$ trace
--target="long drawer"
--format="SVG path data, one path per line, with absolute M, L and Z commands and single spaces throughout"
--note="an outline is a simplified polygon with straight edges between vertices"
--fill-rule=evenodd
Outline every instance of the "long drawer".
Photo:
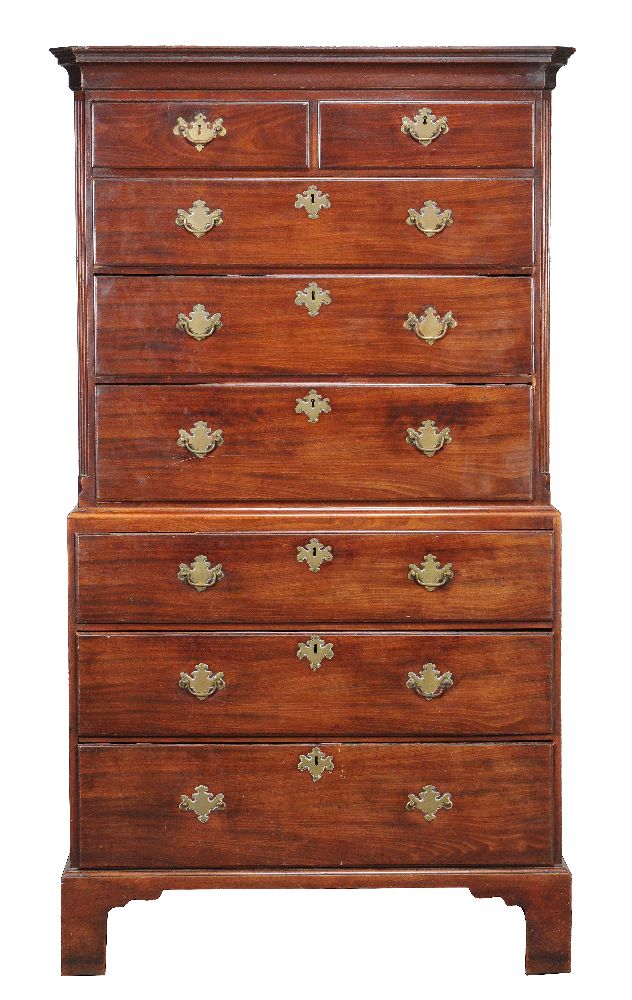
M 81 746 L 79 752 L 80 866 L 90 868 L 216 868 L 241 866 L 274 867 L 417 865 L 525 865 L 550 863 L 553 859 L 552 745 L 548 744 L 319 744 L 282 745 L 147 746 Z
M 97 390 L 97 490 L 100 500 L 143 501 L 396 501 L 403 500 L 530 499 L 531 493 L 532 444 L 531 433 L 531 390 L 529 386 L 481 386 L 305 384 L 263 385 L 249 383 L 228 385 L 152 386 L 100 386 Z
M 200 533 L 79 533 L 76 537 L 77 618 L 80 623 L 203 624 L 325 622 L 546 622 L 553 617 L 553 534 L 548 531 L 449 532 L 411 531 L 326 531 L 321 523 L 317 534 L 282 531 L 255 531 Z
M 524 374 L 532 373 L 532 285 L 529 277 L 382 277 L 309 274 L 290 277 L 162 277 L 100 276 L 96 281 L 96 370 L 99 375 L 134 375 L 168 377 L 182 375 L 289 374 L 301 376 L 323 374 L 379 375 Z
M 311 630 L 306 632 L 81 633 L 77 635 L 78 731 L 83 737 L 250 738 L 308 737 L 314 732 L 334 738 L 394 736 L 409 737 L 460 735 L 546 735 L 552 731 L 553 639 L 551 633 L 504 633 L 482 634 L 340 632 Z
M 108 179 L 94 181 L 95 225 L 95 264 L 109 268 L 136 266 L 232 269 L 289 267 L 352 266 L 375 268 L 463 266 L 520 269 L 533 264 L 533 189 L 531 179 L 332 180 L 318 177 L 316 187 L 329 203 L 312 219 L 307 211 L 315 211 L 321 196 L 309 190 L 313 179 L 220 180 Z M 412 209 L 422 228 L 445 226 L 430 237 L 410 222 Z M 452 212 L 437 221 L 432 206 L 424 208 L 426 202 L 435 204 L 439 213 Z M 307 207 L 295 207 L 301 195 Z

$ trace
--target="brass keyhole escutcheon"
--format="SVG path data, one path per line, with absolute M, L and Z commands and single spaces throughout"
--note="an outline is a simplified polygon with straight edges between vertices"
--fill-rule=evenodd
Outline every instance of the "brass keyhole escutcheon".
M 332 757 L 323 753 L 319 747 L 313 747 L 308 754 L 299 756 L 298 770 L 302 772 L 307 770 L 311 775 L 313 782 L 319 781 L 326 770 L 331 773 L 334 769 L 334 763 Z
M 428 146 L 441 135 L 449 131 L 447 118 L 443 116 L 437 118 L 429 108 L 423 107 L 411 118 L 404 116 L 402 119 L 401 132 L 408 135 L 424 147 Z
M 295 208 L 300 209 L 304 209 L 310 219 L 316 219 L 321 209 L 327 209 L 331 207 L 330 202 L 329 195 L 320 191 L 315 185 L 310 185 L 305 191 L 296 195 Z
M 309 423 L 317 423 L 321 414 L 326 414 L 331 412 L 331 405 L 329 399 L 321 396 L 315 389 L 311 389 L 304 398 L 296 398 L 295 412 L 306 415 Z
M 295 301 L 296 306 L 305 306 L 310 317 L 314 317 L 318 316 L 322 305 L 329 305 L 331 302 L 330 292 L 321 288 L 316 282 L 310 282 L 305 289 L 296 292 Z
M 314 573 L 319 572 L 323 562 L 329 562 L 333 560 L 333 555 L 331 547 L 322 545 L 316 537 L 310 539 L 306 545 L 301 546 L 297 546 L 297 562 L 307 562 L 310 571 Z
M 306 642 L 299 642 L 296 656 L 300 659 L 307 659 L 313 672 L 320 668 L 323 659 L 331 660 L 334 656 L 333 644 L 326 642 L 317 634 L 312 634 Z

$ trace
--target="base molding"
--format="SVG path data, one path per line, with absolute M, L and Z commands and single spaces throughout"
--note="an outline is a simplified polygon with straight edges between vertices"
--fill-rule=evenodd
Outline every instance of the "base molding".
M 560 866 L 541 868 L 440 869 L 254 870 L 149 870 L 145 871 L 83 870 L 66 867 L 62 877 L 62 975 L 104 975 L 106 962 L 107 917 L 109 910 L 135 900 L 157 900 L 164 890 L 246 888 L 467 888 L 476 897 L 501 897 L 507 905 L 521 906 L 526 917 L 526 943 L 525 970 L 527 974 L 570 972 L 571 922 L 571 873 L 563 862 Z

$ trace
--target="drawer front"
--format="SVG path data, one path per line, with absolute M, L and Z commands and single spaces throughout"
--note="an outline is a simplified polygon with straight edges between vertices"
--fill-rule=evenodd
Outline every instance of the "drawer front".
M 317 179 L 318 189 L 329 198 L 330 208 L 321 208 L 316 218 L 310 218 L 305 208 L 295 208 L 296 199 L 313 182 L 308 178 L 289 180 L 232 180 L 96 179 L 95 184 L 95 264 L 110 268 L 137 266 L 235 269 L 255 267 L 271 270 L 278 266 L 313 266 L 421 267 L 426 266 L 529 267 L 533 261 L 532 181 L 525 179 L 354 181 Z M 407 221 L 410 209 L 420 211 L 426 201 L 436 202 L 441 211 L 451 210 L 453 222 L 430 238 Z M 186 212 L 202 200 L 211 211 L 222 209 L 221 222 L 199 237 L 176 223 L 178 210 Z M 199 207 L 186 225 L 211 225 L 196 213 L 205 211 Z
M 245 168 L 292 168 L 303 169 L 307 166 L 308 118 L 306 103 L 232 102 L 197 102 L 96 102 L 93 106 L 93 165 L 120 168 L 170 167 L 202 170 Z
M 77 536 L 78 621 L 95 622 L 201 624 L 323 622 L 550 622 L 553 612 L 553 539 L 550 531 L 469 532 L 329 532 L 321 526 L 317 533 L 277 532 L 199 533 L 191 534 L 141 533 L 81 534 Z M 220 563 L 223 572 L 211 573 L 201 561 L 192 575 L 204 589 L 189 583 L 188 569 L 199 554 L 213 567 Z M 432 554 L 443 569 L 450 562 L 452 574 L 432 570 Z
M 298 771 L 299 760 L 311 753 L 314 743 L 282 745 L 164 746 L 82 746 L 79 751 L 80 813 L 80 866 L 89 868 L 130 867 L 217 868 L 243 866 L 305 867 L 324 866 L 546 864 L 553 860 L 552 747 L 548 744 L 320 744 L 319 748 L 333 767 L 314 782 L 309 770 Z M 420 808 L 406 808 L 412 794 L 420 805 L 427 801 L 421 790 L 432 785 L 444 803 L 430 822 Z M 207 807 L 222 794 L 224 807 L 210 810 L 204 823 L 187 805 L 197 804 L 203 816 L 203 792 L 193 793 L 200 785 L 207 787 Z
M 431 169 L 438 167 L 532 167 L 534 160 L 533 104 L 529 103 L 500 103 L 438 102 L 421 100 L 414 102 L 323 102 L 319 105 L 320 125 L 320 164 L 323 169 L 364 167 L 387 168 Z
M 530 278 L 431 277 L 347 278 L 308 274 L 291 278 L 153 277 L 149 278 L 102 276 L 96 280 L 96 371 L 102 375 L 141 375 L 163 377 L 182 375 L 289 374 L 297 376 L 327 374 L 385 375 L 524 374 L 532 373 L 532 284 Z
M 531 389 L 527 386 L 398 386 L 300 385 L 276 386 L 247 384 L 228 386 L 100 386 L 97 390 L 97 489 L 100 500 L 145 501 L 316 501 L 456 499 L 525 499 L 531 496 Z M 212 435 L 221 429 L 221 441 Z
M 485 735 L 505 734 L 546 735 L 552 731 L 553 640 L 551 634 L 355 633 L 315 630 L 305 632 L 78 634 L 79 734 L 86 737 L 196 737 L 307 738 L 314 732 L 334 738 L 394 736 Z

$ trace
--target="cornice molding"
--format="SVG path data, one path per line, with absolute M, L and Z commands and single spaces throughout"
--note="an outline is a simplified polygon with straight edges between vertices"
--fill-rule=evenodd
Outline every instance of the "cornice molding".
M 51 49 L 52 53 L 68 72 L 71 90 L 144 88 L 183 89 L 183 81 L 173 76 L 173 65 L 188 64 L 186 89 L 227 86 L 252 86 L 262 68 L 269 83 L 271 66 L 278 67 L 277 86 L 298 88 L 317 87 L 329 75 L 329 88 L 362 86 L 376 89 L 407 86 L 440 87 L 443 73 L 449 72 L 451 87 L 477 86 L 483 89 L 552 89 L 557 72 L 576 50 L 567 47 L 350 48 L 294 48 L 112 47 L 71 46 Z

